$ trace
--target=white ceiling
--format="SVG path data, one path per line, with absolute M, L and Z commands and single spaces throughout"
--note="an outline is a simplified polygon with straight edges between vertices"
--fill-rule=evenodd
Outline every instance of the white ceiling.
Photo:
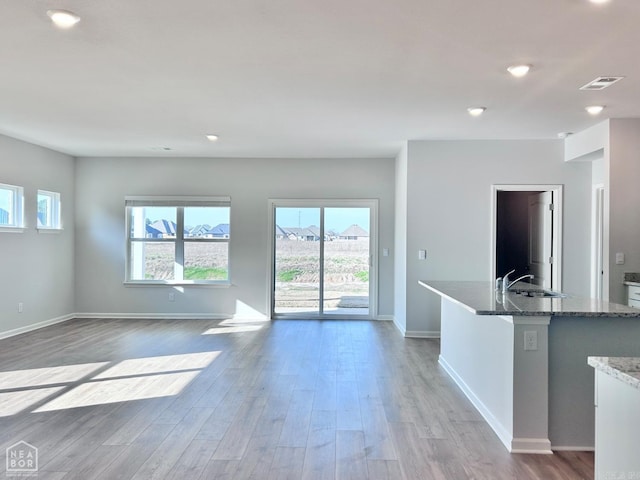
M 186 1 L 164 0 L 3 0 L 0 15 L 0 133 L 77 156 L 394 157 L 405 139 L 486 139 L 557 138 L 558 132 L 577 132 L 606 118 L 640 117 L 640 0 L 613 0 L 607 5 L 595 5 L 586 0 L 194 0 Z M 45 12 L 51 8 L 68 8 L 83 18 L 73 30 L 54 29 Z M 586 92 L 577 88 L 601 75 L 627 76 L 624 80 L 601 92 Z M 530 63 L 534 67 L 527 77 L 515 80 L 505 70 L 512 63 Z M 602 116 L 593 119 L 583 109 L 588 104 L 607 104 Z M 477 105 L 488 107 L 481 118 L 470 118 L 465 108 Z M 221 140 L 212 144 L 203 135 L 216 132 Z

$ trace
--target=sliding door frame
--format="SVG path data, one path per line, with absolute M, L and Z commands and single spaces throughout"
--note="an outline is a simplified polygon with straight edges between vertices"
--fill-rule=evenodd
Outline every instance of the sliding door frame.
M 312 318 L 335 319 L 377 319 L 378 302 L 378 199 L 268 199 L 268 279 L 267 304 L 270 318 Z M 309 315 L 291 314 L 275 314 L 275 250 L 276 246 L 275 233 L 276 208 L 369 208 L 369 220 L 370 224 L 369 241 L 369 315 L 348 315 L 326 314 Z M 324 250 L 320 248 L 320 289 L 319 294 L 321 305 L 324 300 Z M 320 236 L 324 239 L 324 215 L 321 213 L 320 226 Z

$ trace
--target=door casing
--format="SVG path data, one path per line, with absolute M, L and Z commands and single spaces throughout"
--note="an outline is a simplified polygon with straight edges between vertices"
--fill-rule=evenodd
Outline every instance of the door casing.
M 553 192 L 554 203 L 553 230 L 553 239 L 554 267 L 552 273 L 552 281 L 553 289 L 557 291 L 562 291 L 562 244 L 563 185 L 557 184 L 494 184 L 491 188 L 491 194 L 492 198 L 491 203 L 491 247 L 490 257 L 491 261 L 490 270 L 490 281 L 495 283 L 496 275 L 496 253 L 497 237 L 496 237 L 497 225 L 498 192 L 503 191 L 538 191 L 542 192 L 546 191 Z

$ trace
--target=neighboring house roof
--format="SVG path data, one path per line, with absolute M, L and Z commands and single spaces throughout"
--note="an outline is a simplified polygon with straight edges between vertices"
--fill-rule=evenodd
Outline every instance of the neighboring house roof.
M 290 230 L 291 229 L 285 229 L 281 227 L 278 225 L 276 225 L 275 228 L 275 234 L 278 236 L 287 236 L 291 233 Z
M 175 236 L 176 234 L 176 230 L 177 226 L 175 222 L 163 219 L 153 222 L 149 226 L 163 234 Z
M 224 236 L 229 236 L 230 232 L 229 224 L 219 224 L 211 229 L 206 233 L 215 236 L 223 237 Z
M 313 225 L 306 227 L 301 228 L 299 227 L 281 227 L 278 225 L 276 225 L 276 235 L 283 236 L 294 236 L 298 238 L 307 238 L 312 237 L 315 239 L 320 239 L 320 227 Z M 337 236 L 338 234 L 332 230 L 325 232 L 325 236 Z
M 282 230 L 284 230 L 288 233 L 286 234 L 291 234 L 297 236 L 303 236 L 304 228 L 292 227 L 287 227 Z
M 312 225 L 303 230 L 307 231 L 305 233 L 307 236 L 312 235 L 316 237 L 319 237 L 320 235 L 320 228 L 314 225 Z
M 211 226 L 207 224 L 200 224 L 190 228 L 188 230 L 188 234 L 195 237 L 198 236 L 202 236 L 204 235 L 211 230 Z
M 341 237 L 369 237 L 369 233 L 361 227 L 355 224 L 353 224 L 340 234 Z
M 146 227 L 146 231 L 147 235 L 151 235 L 153 237 L 158 237 L 162 235 L 162 232 L 149 224 L 147 224 Z

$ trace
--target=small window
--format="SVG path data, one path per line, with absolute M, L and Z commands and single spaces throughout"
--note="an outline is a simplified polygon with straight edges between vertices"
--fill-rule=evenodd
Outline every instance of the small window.
M 60 200 L 60 194 L 56 192 L 38 190 L 37 199 L 37 229 L 61 229 Z
M 162 197 L 127 197 L 125 201 L 127 226 L 127 256 L 126 283 L 174 283 L 197 284 L 229 284 L 230 199 L 226 197 L 166 198 Z
M 23 217 L 23 187 L 4 184 L 0 184 L 0 229 L 20 229 L 24 228 Z

